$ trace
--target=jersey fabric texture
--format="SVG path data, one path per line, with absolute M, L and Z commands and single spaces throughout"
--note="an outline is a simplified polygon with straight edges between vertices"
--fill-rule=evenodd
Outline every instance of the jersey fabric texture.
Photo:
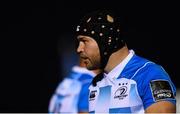
M 176 104 L 175 93 L 176 95 L 176 89 L 169 76 L 166 72 L 161 66 L 142 57 L 135 55 L 133 50 L 130 50 L 130 52 L 128 56 L 118 65 L 110 72 L 107 74 L 104 73 L 104 77 L 101 81 L 97 82 L 97 86 L 90 85 L 89 90 L 89 112 L 92 113 L 144 113 L 145 109 L 154 103 L 160 101 L 160 100 L 164 100 L 172 102 L 174 104 Z
M 89 71 L 85 68 L 80 67 L 78 66 L 74 66 L 72 69 L 72 70 L 68 76 L 59 84 L 55 91 L 55 92 L 50 101 L 49 108 L 49 113 L 71 113 L 75 114 L 80 111 L 83 111 L 88 112 L 88 96 L 89 92 L 88 89 L 90 85 L 92 80 L 95 75 L 93 72 Z

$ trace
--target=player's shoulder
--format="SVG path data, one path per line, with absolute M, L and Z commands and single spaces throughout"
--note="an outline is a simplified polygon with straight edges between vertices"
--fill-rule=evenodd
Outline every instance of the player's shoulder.
M 133 75 L 135 76 L 136 75 L 146 75 L 148 79 L 149 75 L 150 76 L 158 77 L 159 76 L 162 78 L 168 76 L 168 74 L 162 66 L 150 60 L 147 59 L 141 58 L 144 59 L 144 63 L 143 61 L 142 66 L 141 64 L 135 73 L 137 73 Z
M 121 75 L 125 76 L 127 78 L 145 78 L 144 76 L 146 76 L 146 78 L 150 77 L 155 76 L 166 77 L 168 74 L 167 73 L 162 66 L 152 61 L 142 57 L 135 55 L 134 55 L 130 61 L 128 63 L 122 72 Z
M 133 56 L 126 65 L 118 78 L 121 78 L 122 76 L 127 78 L 131 78 L 133 76 L 137 74 L 137 72 L 138 72 L 146 67 L 149 67 L 149 65 L 154 64 L 151 60 L 150 62 L 149 60 L 139 56 L 135 55 L 133 55 Z
M 169 75 L 163 67 L 163 66 L 160 65 L 154 62 L 147 59 L 141 58 L 143 57 L 138 57 L 138 59 L 141 59 L 143 61 L 141 65 L 137 66 L 137 68 L 133 75 L 132 75 L 131 79 L 138 81 L 141 81 L 149 83 L 149 81 L 156 80 L 162 80 L 171 81 L 170 77 Z
M 95 76 L 95 73 L 91 71 L 84 67 L 76 66 L 75 65 L 72 69 L 72 71 L 78 75 L 79 75 L 78 78 L 78 80 L 80 80 L 92 78 Z M 76 76 L 76 78 L 77 78 L 77 77 Z

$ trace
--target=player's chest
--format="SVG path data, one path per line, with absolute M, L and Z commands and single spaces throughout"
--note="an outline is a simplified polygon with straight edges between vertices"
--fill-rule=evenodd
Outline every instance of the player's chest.
M 122 79 L 112 82 L 107 82 L 101 83 L 103 84 L 98 87 L 94 87 L 90 88 L 89 101 L 90 107 L 90 111 L 91 109 L 93 110 L 99 105 L 105 105 L 107 107 L 112 108 L 125 107 L 129 107 L 131 104 L 131 102 L 134 102 L 134 98 L 133 100 L 130 99 L 137 97 L 138 93 L 137 92 L 137 85 L 135 81 L 127 79 Z

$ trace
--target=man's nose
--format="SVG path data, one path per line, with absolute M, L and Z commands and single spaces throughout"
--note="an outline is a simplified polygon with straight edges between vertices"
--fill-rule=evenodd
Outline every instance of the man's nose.
M 80 42 L 77 49 L 77 53 L 80 53 L 84 51 L 84 47 L 82 43 L 83 42 Z

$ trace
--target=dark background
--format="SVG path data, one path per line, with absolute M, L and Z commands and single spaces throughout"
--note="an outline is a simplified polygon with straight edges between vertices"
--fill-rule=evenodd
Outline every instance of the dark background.
M 178 89 L 180 87 L 178 80 L 179 72 L 178 68 L 179 58 L 179 49 L 178 51 L 179 43 L 179 16 L 178 18 L 179 11 L 177 3 L 161 2 L 125 2 L 109 0 L 84 0 L 82 1 L 61 0 L 57 1 L 1 1 L 1 30 L 0 32 L 1 54 L 0 97 L 0 112 L 47 112 L 49 100 L 59 81 L 61 81 L 64 75 L 62 70 L 71 70 L 63 66 L 68 64 L 60 63 L 67 52 L 71 53 L 74 45 L 73 32 L 81 17 L 87 12 L 100 8 L 110 8 L 116 10 L 121 14 L 128 17 L 129 46 L 133 48 L 137 54 L 147 58 L 156 62 L 164 67 L 171 77 Z

